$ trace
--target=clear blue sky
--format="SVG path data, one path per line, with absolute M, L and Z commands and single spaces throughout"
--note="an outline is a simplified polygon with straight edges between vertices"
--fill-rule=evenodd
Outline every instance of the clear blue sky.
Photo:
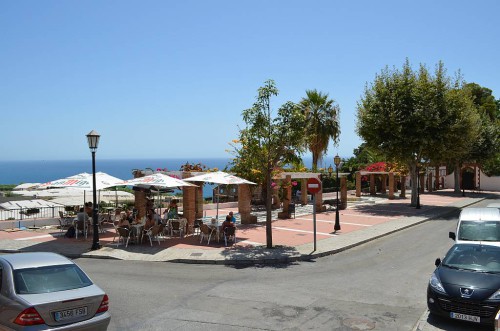
M 339 147 L 330 146 L 327 161 L 336 153 L 348 157 L 361 142 L 355 132 L 356 107 L 365 86 L 387 65 L 401 68 L 407 56 L 415 67 L 422 62 L 432 69 L 439 60 L 443 61 L 450 76 L 460 69 L 466 80 L 492 89 L 496 98 L 500 98 L 499 0 L 473 1 L 458 0 L 392 1 L 273 1 L 263 0 L 241 1 L 159 1 L 97 0 L 75 1 L 5 0 L 0 3 L 0 99 L 1 129 L 0 160 L 44 159 L 90 159 L 85 135 L 93 129 L 102 134 L 97 158 L 184 158 L 229 157 L 227 144 L 238 136 L 238 126 L 242 126 L 241 111 L 252 106 L 259 87 L 268 79 L 275 79 L 280 95 L 272 101 L 275 110 L 287 100 L 298 102 L 309 88 L 328 93 L 340 106 L 341 136 Z

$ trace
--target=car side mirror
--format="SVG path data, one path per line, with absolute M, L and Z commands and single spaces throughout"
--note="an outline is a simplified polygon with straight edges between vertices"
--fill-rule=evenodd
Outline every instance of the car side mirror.
M 453 239 L 451 240 L 456 240 L 456 236 L 454 232 L 449 232 L 449 238 Z
M 435 261 L 435 266 L 438 267 L 441 263 L 441 259 L 439 258 L 438 257 Z

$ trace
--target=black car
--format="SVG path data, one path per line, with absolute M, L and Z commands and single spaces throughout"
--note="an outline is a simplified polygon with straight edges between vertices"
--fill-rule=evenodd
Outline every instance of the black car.
M 472 323 L 493 324 L 497 313 L 500 307 L 500 247 L 478 244 L 456 244 L 450 248 L 442 261 L 438 258 L 435 263 L 437 267 L 430 279 L 427 291 L 427 303 L 430 313 L 448 318 L 467 321 Z

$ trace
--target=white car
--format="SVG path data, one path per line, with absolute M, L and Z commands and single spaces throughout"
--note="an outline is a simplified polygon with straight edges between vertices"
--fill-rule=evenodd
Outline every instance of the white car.
M 457 243 L 482 243 L 491 245 L 500 246 L 500 210 L 497 208 L 488 207 L 482 208 L 477 208 L 466 208 L 461 211 L 458 222 L 456 232 L 449 232 L 449 237 Z

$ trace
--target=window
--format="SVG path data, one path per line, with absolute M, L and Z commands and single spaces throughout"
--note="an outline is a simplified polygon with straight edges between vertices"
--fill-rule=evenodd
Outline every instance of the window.
M 21 294 L 30 294 L 47 293 L 75 289 L 92 285 L 91 281 L 77 265 L 71 264 L 66 265 L 59 265 L 36 268 L 30 268 L 14 270 L 14 280 L 16 293 Z

